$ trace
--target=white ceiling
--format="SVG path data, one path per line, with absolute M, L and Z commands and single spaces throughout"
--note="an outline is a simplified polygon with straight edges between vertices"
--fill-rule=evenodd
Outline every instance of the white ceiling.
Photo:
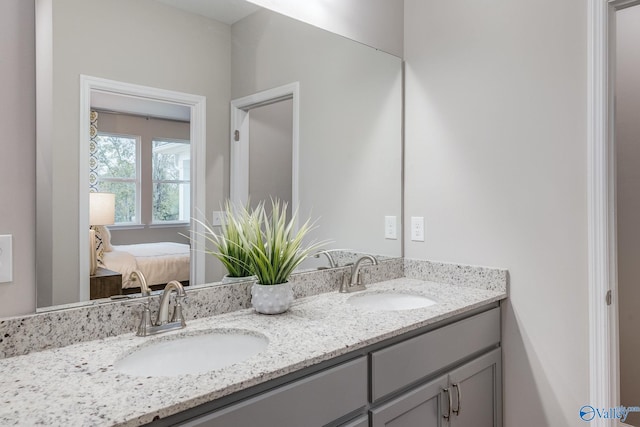
M 231 25 L 241 19 L 261 9 L 261 7 L 243 0 L 155 0 L 167 5 L 210 18 Z

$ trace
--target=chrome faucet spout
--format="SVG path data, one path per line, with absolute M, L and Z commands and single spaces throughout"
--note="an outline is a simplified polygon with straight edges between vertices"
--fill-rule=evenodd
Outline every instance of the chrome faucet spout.
M 130 277 L 131 281 L 135 281 L 139 282 L 140 287 L 142 296 L 148 296 L 151 294 L 151 290 L 149 286 L 147 284 L 146 279 L 144 275 L 141 271 L 137 270 L 136 270 L 132 272 L 131 271 Z
M 181 283 L 175 280 L 169 282 L 164 288 L 160 302 L 156 325 L 162 325 L 169 322 L 169 296 L 174 290 L 177 294 L 177 300 L 173 318 L 180 318 L 179 321 L 184 322 L 181 315 L 181 302 L 180 300 L 186 296 L 184 289 Z M 180 314 L 175 312 L 180 311 Z
M 333 268 L 337 267 L 337 264 L 330 252 L 329 250 L 324 250 L 326 251 L 321 251 L 314 254 L 314 258 L 320 258 L 320 255 L 325 255 L 329 263 L 329 268 Z

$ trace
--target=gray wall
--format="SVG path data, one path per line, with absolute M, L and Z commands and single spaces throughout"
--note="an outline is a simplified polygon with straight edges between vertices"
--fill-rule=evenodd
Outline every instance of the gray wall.
M 292 193 L 292 134 L 293 130 L 292 121 L 292 100 L 286 100 L 271 104 L 251 109 L 249 113 L 250 117 L 249 130 L 250 139 L 249 146 L 249 195 L 252 206 L 256 205 L 261 201 L 265 201 L 268 207 L 271 198 L 277 198 L 288 203 L 288 213 L 291 213 Z
M 583 0 L 509 0 L 485 2 L 458 0 L 441 1 L 405 0 L 406 114 L 406 222 L 410 216 L 425 216 L 425 242 L 412 242 L 406 228 L 406 256 L 414 258 L 507 268 L 510 273 L 510 297 L 503 312 L 504 425 L 521 427 L 558 426 L 583 426 L 577 410 L 589 402 L 587 250 L 587 142 L 586 131 L 587 3 Z
M 640 156 L 640 6 L 620 10 L 616 14 L 617 45 L 616 50 L 616 106 L 617 198 L 619 312 L 620 366 L 621 405 L 636 406 L 640 400 L 640 371 L 637 366 L 640 359 L 640 338 L 638 334 L 640 327 Z M 640 425 L 640 413 L 630 413 L 627 423 L 636 426 Z
M 232 25 L 232 98 L 239 98 L 259 91 L 299 81 L 300 85 L 300 134 L 299 167 L 300 218 L 319 218 L 318 225 L 311 237 L 318 240 L 333 240 L 332 246 L 397 257 L 401 252 L 400 240 L 384 240 L 384 215 L 401 215 L 401 64 L 398 58 L 317 28 L 268 11 L 259 11 Z
M 3 134 L 1 145 L 0 169 L 0 234 L 13 234 L 13 282 L 0 284 L 0 317 L 22 314 L 33 312 L 35 305 L 35 172 L 36 162 L 35 139 L 35 60 L 34 5 L 32 1 L 18 0 L 2 0 L 0 4 L 0 94 L 0 128 Z

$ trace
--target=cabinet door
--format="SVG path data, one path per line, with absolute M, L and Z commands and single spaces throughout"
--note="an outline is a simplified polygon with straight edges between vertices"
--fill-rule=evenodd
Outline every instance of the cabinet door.
M 371 411 L 371 427 L 439 427 L 443 425 L 443 411 L 448 411 L 448 403 L 443 401 L 444 394 L 443 390 L 447 388 L 447 377 L 443 376 L 433 381 L 408 392 L 393 400 Z
M 452 395 L 452 402 L 451 427 L 502 427 L 501 354 L 499 348 L 472 361 L 456 369 L 449 374 L 449 388 Z
M 365 356 L 311 376 L 280 387 L 247 400 L 199 417 L 180 425 L 194 427 L 220 427 L 239 426 L 282 427 L 323 426 L 366 406 L 367 402 L 367 361 Z

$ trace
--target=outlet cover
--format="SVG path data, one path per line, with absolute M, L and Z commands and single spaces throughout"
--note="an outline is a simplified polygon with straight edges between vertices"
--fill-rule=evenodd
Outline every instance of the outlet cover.
M 397 221 L 396 216 L 385 216 L 385 239 L 397 239 Z
M 417 241 L 424 242 L 424 217 L 411 217 L 411 241 Z

